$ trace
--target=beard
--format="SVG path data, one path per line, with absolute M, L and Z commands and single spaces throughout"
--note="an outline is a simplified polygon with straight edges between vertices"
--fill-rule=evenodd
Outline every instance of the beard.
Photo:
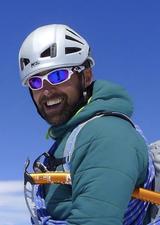
M 72 118 L 79 109 L 86 104 L 86 101 L 84 100 L 82 88 L 80 88 L 79 94 L 79 98 L 74 102 L 70 103 L 69 98 L 65 93 L 57 93 L 51 94 L 48 96 L 42 96 L 42 97 L 39 101 L 39 105 L 36 104 L 34 100 L 37 110 L 39 114 L 47 123 L 56 127 L 61 125 L 65 123 Z M 53 106 L 53 111 L 52 109 L 47 111 L 46 103 L 49 99 L 53 99 L 52 98 L 62 99 L 61 103 L 56 106 Z M 33 100 L 33 97 L 32 98 Z

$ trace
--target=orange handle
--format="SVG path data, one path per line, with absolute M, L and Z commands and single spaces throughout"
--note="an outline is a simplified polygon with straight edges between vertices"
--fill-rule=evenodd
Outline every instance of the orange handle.
M 70 173 L 65 172 L 61 172 L 57 171 L 56 172 L 38 173 L 33 173 L 29 174 L 31 177 L 34 184 L 71 184 L 71 182 Z M 156 204 L 160 205 L 160 192 L 156 192 L 142 188 L 138 188 L 133 192 L 132 197 L 135 198 L 145 201 L 148 201 L 154 204 Z
M 29 174 L 31 177 L 34 184 L 52 184 L 50 183 L 57 184 L 71 184 L 71 182 L 70 173 L 64 172 L 60 172 L 56 171 L 58 172 L 54 172 L 38 173 L 31 173 Z
M 132 196 L 133 197 L 144 201 L 148 201 L 154 204 L 156 204 L 160 205 L 160 194 L 159 192 L 155 192 L 147 189 L 141 188 L 136 189 L 133 193 Z

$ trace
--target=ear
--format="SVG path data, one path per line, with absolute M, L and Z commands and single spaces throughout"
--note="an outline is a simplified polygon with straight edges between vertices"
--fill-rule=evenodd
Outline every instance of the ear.
M 92 83 L 93 77 L 92 70 L 90 68 L 86 68 L 83 72 L 84 77 L 83 75 L 84 79 L 84 87 L 86 88 Z

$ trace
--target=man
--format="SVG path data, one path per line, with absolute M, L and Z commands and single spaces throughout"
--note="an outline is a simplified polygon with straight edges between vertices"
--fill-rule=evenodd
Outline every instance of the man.
M 59 158 L 63 156 L 64 148 L 66 142 L 70 134 L 78 125 L 103 112 L 115 112 L 126 116 L 101 116 L 89 121 L 78 134 L 76 140 L 72 157 L 70 163 L 70 170 L 72 182 L 72 186 L 68 185 L 50 185 L 44 187 L 45 195 L 45 202 L 49 215 L 55 220 L 62 220 L 66 221 L 68 225 L 72 224 L 95 225 L 120 225 L 124 223 L 124 218 L 133 190 L 137 187 L 143 186 L 146 179 L 148 163 L 148 158 L 147 147 L 144 140 L 132 125 L 125 117 L 131 117 L 133 108 L 130 98 L 124 89 L 118 85 L 105 81 L 93 81 L 92 66 L 94 65 L 94 61 L 90 54 L 90 49 L 88 43 L 78 34 L 72 29 L 64 25 L 56 25 L 54 24 L 41 27 L 32 32 L 25 40 L 21 47 L 19 55 L 21 80 L 23 84 L 28 87 L 34 103 L 41 117 L 51 125 L 48 135 L 56 141 L 55 157 Z M 132 224 L 139 224 L 135 218 Z M 56 169 L 62 171 L 62 165 Z M 144 213 L 141 222 L 145 215 Z

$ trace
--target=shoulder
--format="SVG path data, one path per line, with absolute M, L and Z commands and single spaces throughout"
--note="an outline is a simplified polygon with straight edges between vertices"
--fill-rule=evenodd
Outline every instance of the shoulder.
M 141 136 L 132 125 L 132 124 L 124 119 L 116 117 L 117 116 L 101 116 L 103 117 L 96 118 L 88 122 L 81 130 L 78 136 L 81 141 L 84 140 L 84 142 L 87 141 L 89 141 L 89 139 L 105 139 L 107 138 L 108 140 L 115 139 L 113 140 L 118 139 L 126 142 L 128 139 L 128 141 L 137 143 L 137 144 L 141 142 L 144 143 L 144 139 Z M 127 140 L 125 139 L 128 138 Z
M 90 158 L 97 163 L 99 157 L 102 164 L 103 161 L 104 166 L 111 162 L 118 165 L 119 168 L 126 164 L 124 167 L 129 169 L 131 163 L 138 168 L 140 172 L 144 171 L 147 165 L 148 159 L 147 146 L 143 138 L 129 122 L 123 119 L 112 116 L 106 116 L 98 118 L 88 122 L 82 129 L 79 134 L 76 141 L 75 149 L 75 153 L 78 157 L 88 155 L 90 161 Z

